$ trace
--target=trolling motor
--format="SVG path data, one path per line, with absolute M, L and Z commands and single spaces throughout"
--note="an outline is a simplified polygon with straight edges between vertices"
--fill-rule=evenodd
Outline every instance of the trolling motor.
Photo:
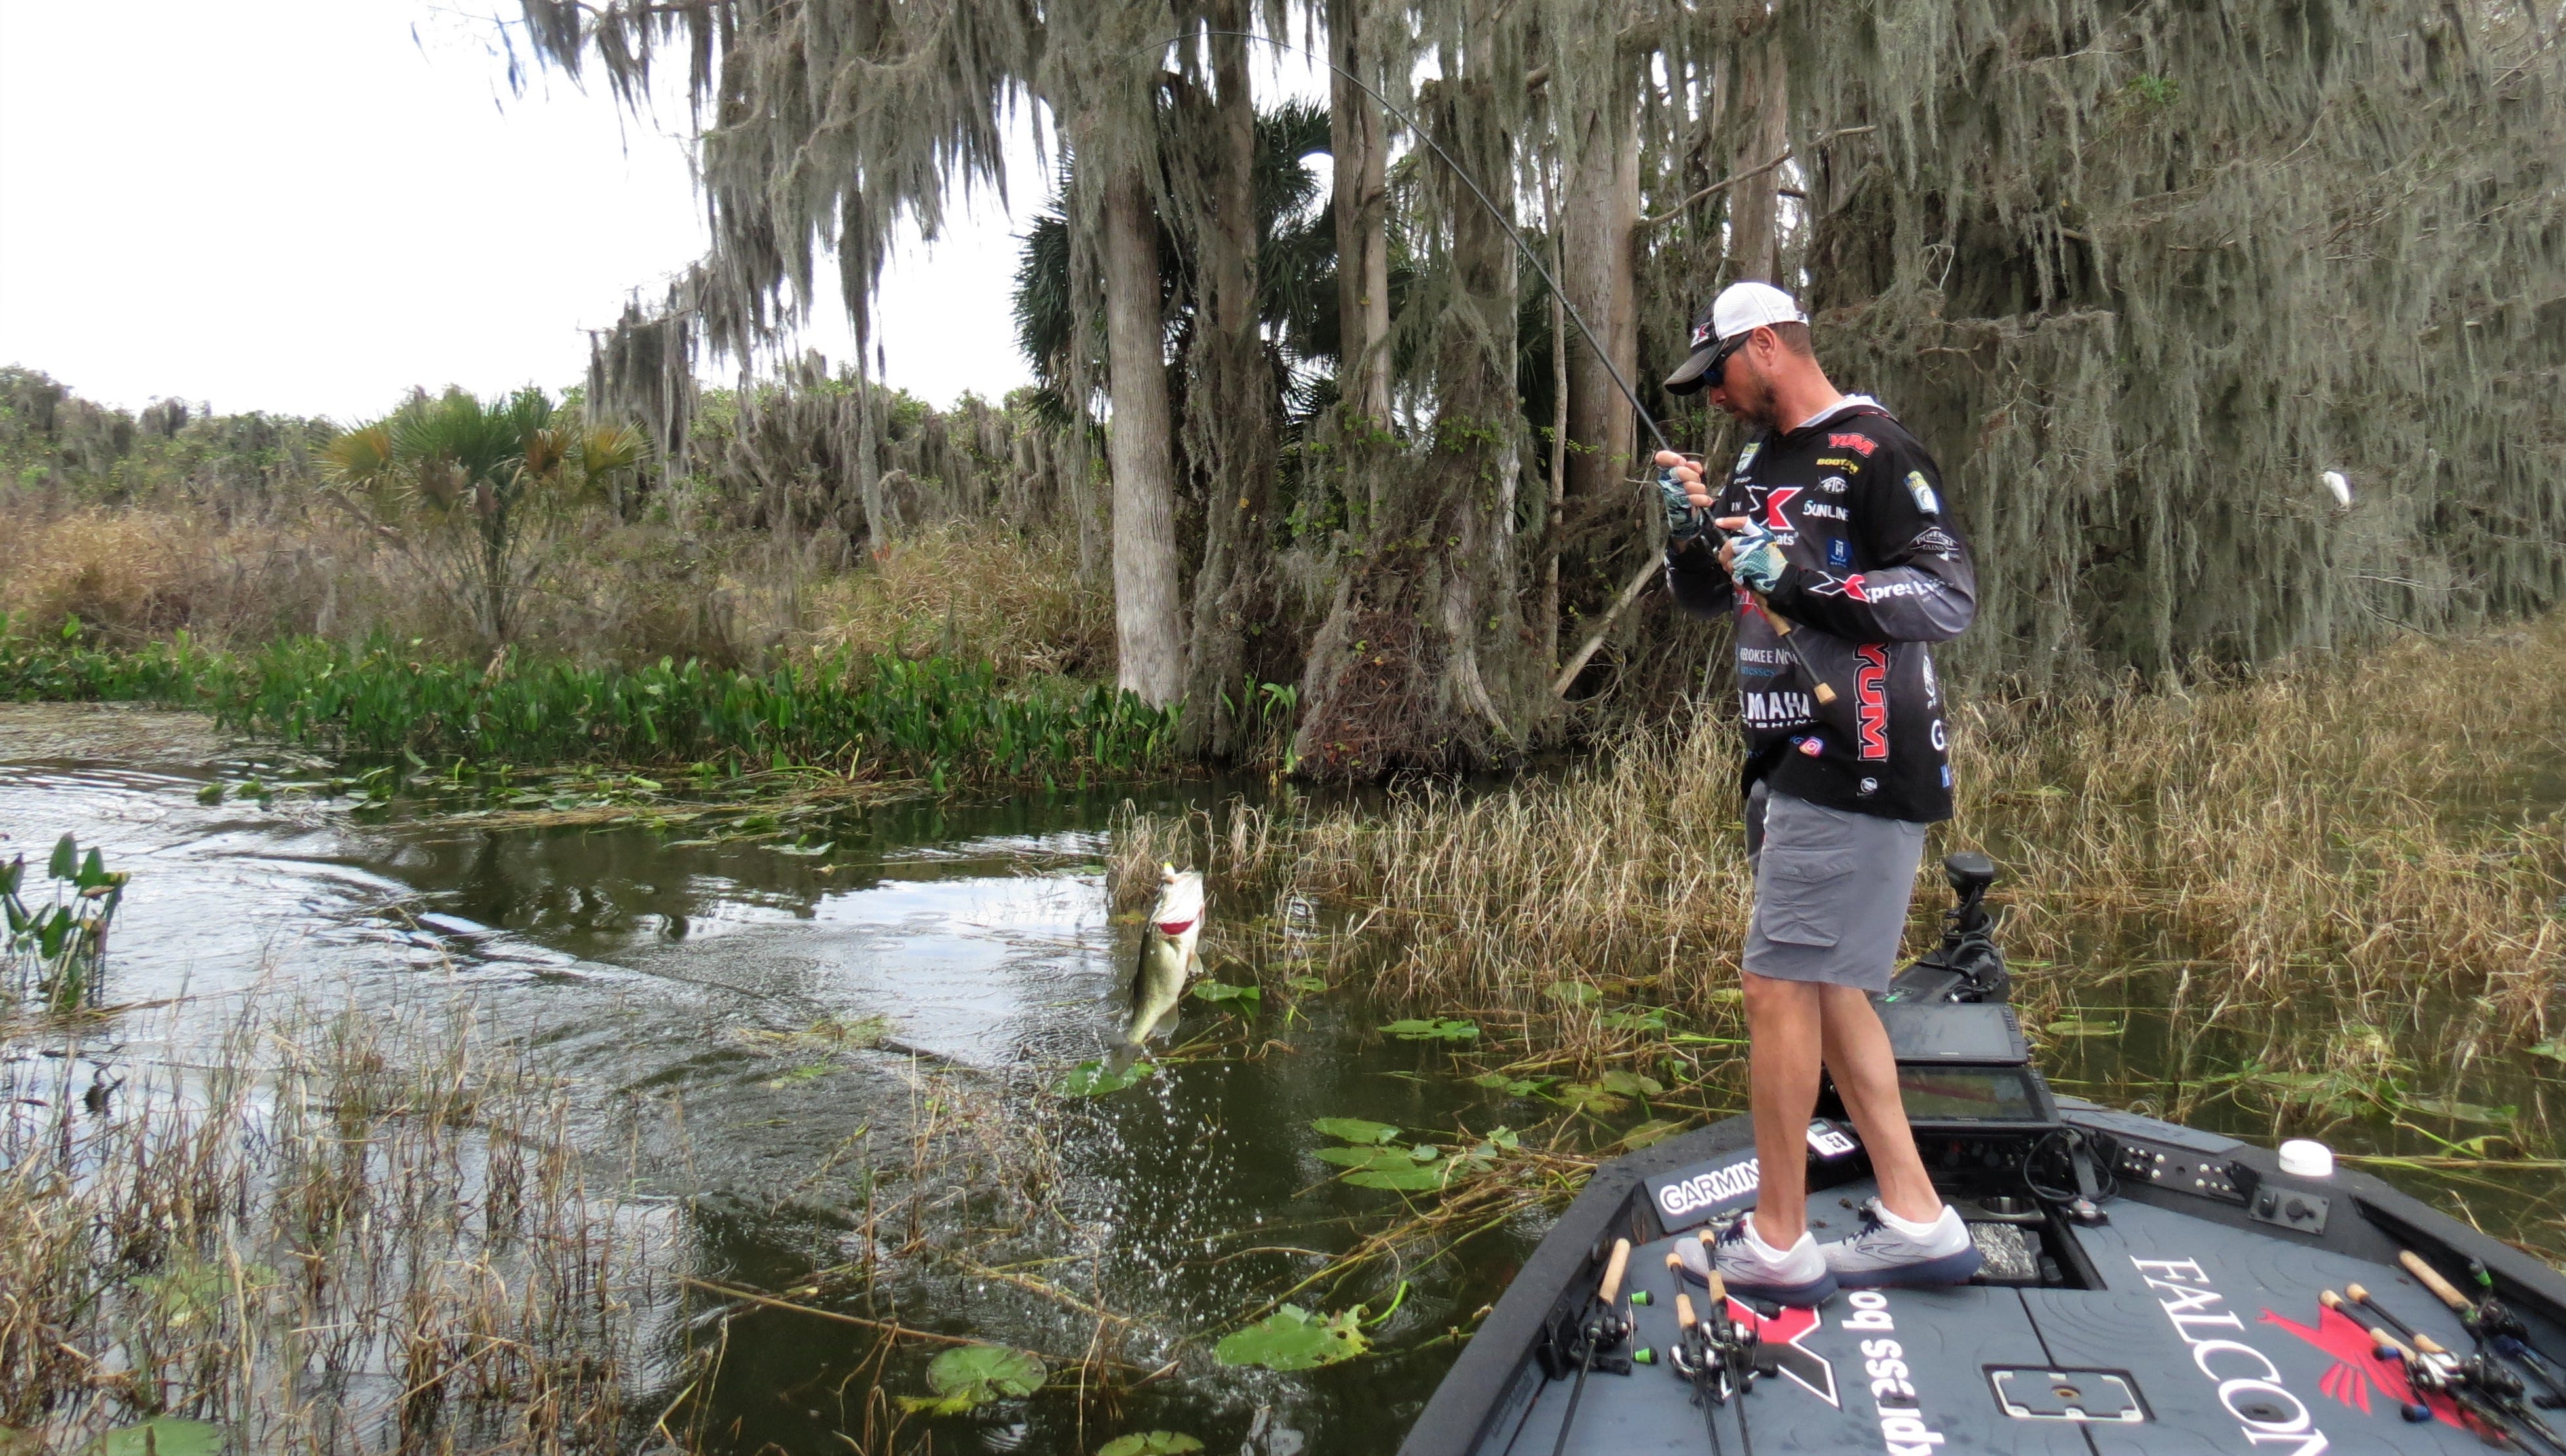
M 1995 917 L 1983 900 L 1996 875 L 1996 864 L 1983 853 L 1965 850 L 1947 855 L 1942 865 L 1956 903 L 1944 913 L 1944 931 L 1938 946 L 1898 972 L 1888 991 L 1877 998 L 1882 1003 L 1937 1004 L 2002 1003 L 2009 998 L 2010 976 L 1994 936 Z

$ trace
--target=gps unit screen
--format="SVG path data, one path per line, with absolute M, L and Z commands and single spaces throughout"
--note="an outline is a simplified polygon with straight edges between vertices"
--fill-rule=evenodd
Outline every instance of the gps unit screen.
M 1911 1122 L 2044 1122 L 2051 1117 L 2031 1086 L 2029 1074 L 2023 1069 L 1995 1067 L 1944 1067 L 1905 1065 L 1898 1069 L 1902 1097 Z

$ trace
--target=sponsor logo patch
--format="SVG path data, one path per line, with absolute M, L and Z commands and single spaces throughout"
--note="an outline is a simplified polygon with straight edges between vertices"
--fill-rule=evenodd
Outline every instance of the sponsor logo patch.
M 1834 433 L 1828 434 L 1828 446 L 1833 449 L 1849 449 L 1866 458 L 1876 451 L 1879 443 L 1864 433 Z
M 1822 518 L 1842 522 L 1849 521 L 1849 515 L 1844 505 L 1822 501 L 1811 501 L 1803 504 L 1799 511 L 1803 518 Z
M 1763 502 L 1766 528 L 1778 532 L 1788 532 L 1794 530 L 1794 524 L 1782 514 L 1786 504 L 1803 492 L 1804 486 L 1778 486 L 1768 489 Z
M 1748 442 L 1741 450 L 1732 468 L 1732 480 L 1742 481 L 1747 478 L 1752 464 L 1760 448 L 1761 440 Z
M 1816 757 L 1822 755 L 1824 748 L 1823 740 L 1817 736 L 1811 735 L 1794 740 L 1794 747 L 1805 756 Z
M 1858 788 L 1858 797 L 1871 797 L 1879 791 L 1880 781 L 1874 777 L 1866 777 L 1860 781 Z
M 1886 761 L 1889 756 L 1887 721 L 1886 681 L 1888 673 L 1888 651 L 1884 643 L 1863 643 L 1856 646 L 1857 667 L 1855 677 L 1860 757 L 1866 761 Z
M 1841 568 L 1851 566 L 1851 552 L 1850 543 L 1842 539 L 1833 539 L 1828 542 L 1827 553 L 1827 564 L 1831 567 Z
M 1844 475 L 1830 475 L 1819 482 L 1819 490 L 1828 494 L 1843 494 L 1848 488 L 1848 481 Z
M 1820 468 L 1841 471 L 1848 476 L 1859 474 L 1863 463 L 1857 458 L 1838 456 L 1820 456 L 1815 462 Z
M 1907 486 L 1919 510 L 1925 515 L 1937 515 L 1939 510 L 1938 497 L 1921 471 L 1910 471 L 1907 477 Z
M 1747 691 L 1742 694 L 1741 715 L 1752 726 L 1764 728 L 1792 726 L 1813 721 L 1815 716 L 1808 694 L 1791 691 Z

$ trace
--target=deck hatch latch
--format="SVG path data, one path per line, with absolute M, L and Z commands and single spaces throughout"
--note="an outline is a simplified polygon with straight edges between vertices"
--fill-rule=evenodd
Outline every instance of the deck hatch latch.
M 1994 1393 L 2005 1414 L 2014 1419 L 2136 1424 L 2147 1418 L 2129 1376 L 2121 1372 L 2094 1370 L 2055 1370 L 2032 1367 L 1989 1367 L 1987 1372 Z

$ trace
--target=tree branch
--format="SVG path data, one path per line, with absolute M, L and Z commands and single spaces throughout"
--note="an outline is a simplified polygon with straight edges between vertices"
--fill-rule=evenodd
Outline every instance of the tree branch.
M 1794 153 L 1787 150 L 1769 161 L 1737 173 L 1701 188 L 1662 214 L 1644 215 L 1640 220 L 1642 226 L 1656 226 L 1674 219 L 1694 204 L 1739 183 L 1773 170 L 1790 161 Z M 1832 130 L 1811 142 L 1812 151 L 1840 137 L 1870 133 L 1877 130 L 1876 124 Z

